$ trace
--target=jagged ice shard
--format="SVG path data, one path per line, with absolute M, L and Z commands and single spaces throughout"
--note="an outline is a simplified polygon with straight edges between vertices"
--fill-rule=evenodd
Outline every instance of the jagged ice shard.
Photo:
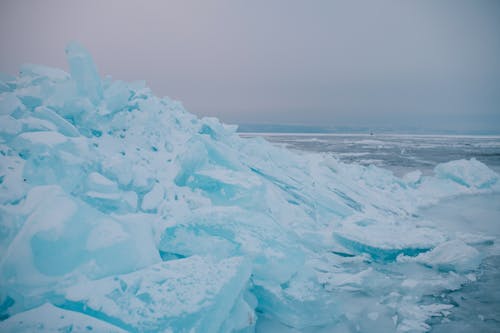
M 66 49 L 70 72 L 34 65 L 23 65 L 18 77 L 0 77 L 0 332 L 68 331 L 131 332 L 213 332 L 428 331 L 431 318 L 445 318 L 453 305 L 434 297 L 444 291 L 455 290 L 476 279 L 476 270 L 484 255 L 484 247 L 496 248 L 497 238 L 484 234 L 450 233 L 433 222 L 416 219 L 416 211 L 453 195 L 500 192 L 499 176 L 477 160 L 461 160 L 438 165 L 433 176 L 422 176 L 418 171 L 400 179 L 382 168 L 345 164 L 326 154 L 301 154 L 273 146 L 262 139 L 241 139 L 234 128 L 211 118 L 200 119 L 184 110 L 181 104 L 166 98 L 155 97 L 142 81 L 129 83 L 100 78 L 88 52 L 73 42 Z

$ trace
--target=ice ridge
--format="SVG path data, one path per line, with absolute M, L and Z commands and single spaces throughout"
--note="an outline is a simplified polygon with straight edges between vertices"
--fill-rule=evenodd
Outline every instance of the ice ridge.
M 453 305 L 428 297 L 446 290 L 455 290 L 473 279 L 482 256 L 476 245 L 438 228 L 432 221 L 423 223 L 413 216 L 418 208 L 451 196 L 499 191 L 498 175 L 476 159 L 454 161 L 437 166 L 434 175 L 399 178 L 384 169 L 342 163 L 328 154 L 299 154 L 273 146 L 262 139 L 239 138 L 235 126 L 226 125 L 213 118 L 199 118 L 185 111 L 180 102 L 154 96 L 142 81 L 129 83 L 100 77 L 89 53 L 77 43 L 70 43 L 66 49 L 70 72 L 34 65 L 24 65 L 17 77 L 1 76 L 0 89 L 0 331 L 17 332 L 76 330 L 147 332 L 313 332 L 322 330 L 369 331 L 428 331 L 430 318 L 445 318 Z

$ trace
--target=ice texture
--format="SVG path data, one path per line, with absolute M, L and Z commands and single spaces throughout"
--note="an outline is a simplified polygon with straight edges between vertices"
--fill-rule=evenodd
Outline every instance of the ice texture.
M 0 323 L 0 331 L 4 332 L 15 333 L 50 332 L 50 333 L 71 332 L 93 332 L 125 333 L 126 331 L 108 323 L 80 313 L 66 310 L 56 307 L 49 303 L 46 303 L 38 307 L 15 315 Z
M 84 312 L 92 313 L 96 316 L 107 316 L 109 321 L 114 322 L 130 331 L 138 330 L 152 332 L 158 332 L 168 328 L 176 332 L 192 328 L 201 332 L 219 332 L 226 319 L 233 320 L 237 318 L 229 318 L 229 314 L 238 301 L 246 305 L 242 293 L 247 284 L 251 269 L 242 257 L 234 257 L 218 261 L 198 256 L 193 256 L 188 258 L 160 263 L 131 273 L 89 281 L 70 287 L 64 292 L 68 307 L 77 308 Z M 246 327 L 248 317 L 253 318 L 253 310 L 247 305 L 248 310 L 242 323 L 232 322 Z
M 100 77 L 90 55 L 76 42 L 66 48 L 70 72 L 34 65 L 23 65 L 18 77 L 0 76 L 0 330 L 13 332 L 50 331 L 211 332 L 296 331 L 429 331 L 431 320 L 446 319 L 453 305 L 436 296 L 475 280 L 485 247 L 493 247 L 498 237 L 482 233 L 452 232 L 438 227 L 438 221 L 419 219 L 416 211 L 447 198 L 465 194 L 488 194 L 500 191 L 498 175 L 476 159 L 439 164 L 431 177 L 416 171 L 400 179 L 382 168 L 343 163 L 328 154 L 298 153 L 277 147 L 259 138 L 239 138 L 235 126 L 226 125 L 213 118 L 199 118 L 185 111 L 180 102 L 154 96 L 142 81 L 129 83 Z

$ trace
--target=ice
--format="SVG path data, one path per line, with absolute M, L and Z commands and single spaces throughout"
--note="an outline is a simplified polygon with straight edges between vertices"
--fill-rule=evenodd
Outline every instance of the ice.
M 423 331 L 427 331 L 431 328 L 428 324 L 424 323 L 424 319 L 431 317 L 446 317 L 451 312 L 447 311 L 454 307 L 449 304 L 431 304 L 427 305 L 422 305 L 414 307 L 408 307 L 403 309 L 403 313 L 407 312 L 410 318 L 406 318 L 401 321 L 398 325 L 398 331 L 411 331 L 416 332 Z
M 441 164 L 436 167 L 435 170 L 436 175 L 441 178 L 448 178 L 460 184 L 468 187 L 487 188 L 498 181 L 498 175 L 487 167 L 482 163 L 473 158 L 470 160 L 459 160 Z
M 403 176 L 403 180 L 404 180 L 411 186 L 416 186 L 422 179 L 422 173 L 420 170 L 416 170 L 408 173 Z
M 67 142 L 67 137 L 62 134 L 58 132 L 46 131 L 37 131 L 33 132 L 21 133 L 16 139 L 22 142 L 16 143 L 16 145 L 21 146 L 34 146 L 34 147 L 38 146 L 52 148 L 57 145 Z
M 8 93 L 4 93 L 0 95 L 0 115 L 9 115 L 13 113 L 22 107 L 22 105 L 19 99 L 15 95 Z
M 87 185 L 90 190 L 93 190 L 99 192 L 114 192 L 118 191 L 118 189 L 117 184 L 103 175 L 97 172 L 91 172 L 88 176 Z
M 466 244 L 460 240 L 454 240 L 440 244 L 430 251 L 429 252 L 420 254 L 415 258 L 417 262 L 432 266 L 444 270 L 466 271 L 475 269 L 479 264 L 481 260 L 480 252 L 473 247 Z
M 9 245 L 8 250 L 3 256 L 1 264 L 1 273 L 2 285 L 25 297 L 34 297 L 39 293 L 45 293 L 79 276 L 85 276 L 96 278 L 111 274 L 124 273 L 156 263 L 160 258 L 155 248 L 150 226 L 144 221 L 125 221 L 106 215 L 65 193 L 63 189 L 55 185 L 49 186 L 37 186 L 30 190 L 18 213 L 25 216 L 23 227 Z M 121 253 L 127 253 L 125 258 Z
M 20 72 L 20 76 L 27 77 L 37 78 L 42 80 L 47 78 L 53 80 L 60 81 L 67 80 L 69 77 L 68 73 L 60 69 L 44 66 L 32 64 L 26 64 L 21 66 Z
M 86 282 L 70 287 L 64 291 L 67 302 L 62 306 L 90 313 L 99 318 L 104 318 L 129 331 L 158 332 L 168 328 L 174 332 L 182 331 L 189 327 L 200 332 L 219 332 L 231 311 L 243 297 L 243 290 L 248 281 L 250 269 L 244 259 L 240 257 L 228 258 L 218 262 L 208 257 L 193 256 L 189 258 L 161 263 L 132 273 Z M 253 322 L 248 322 L 248 315 L 253 316 L 253 310 L 249 309 L 248 313 L 243 319 L 243 327 L 253 326 Z
M 33 117 L 46 120 L 52 123 L 57 129 L 57 131 L 66 136 L 75 137 L 79 136 L 78 130 L 70 123 L 65 119 L 58 115 L 55 111 L 50 109 L 46 107 L 37 107 L 33 113 Z
M 102 98 L 102 92 L 101 81 L 96 68 L 92 59 L 85 49 L 77 43 L 73 42 L 66 47 L 66 53 L 70 69 L 72 79 L 75 80 L 80 96 L 87 97 L 95 106 Z
M 0 327 L 14 331 L 88 329 L 84 322 L 97 331 L 167 332 L 366 331 L 428 331 L 435 322 L 446 319 L 451 306 L 440 294 L 457 291 L 478 278 L 483 257 L 500 252 L 493 221 L 488 230 L 468 221 L 452 224 L 440 210 L 427 217 L 424 211 L 446 206 L 447 199 L 469 195 L 495 197 L 500 191 L 498 175 L 478 160 L 459 160 L 438 165 L 431 176 L 416 170 L 401 178 L 382 168 L 343 163 L 329 154 L 299 153 L 277 147 L 260 138 L 239 138 L 234 126 L 225 125 L 214 118 L 199 118 L 187 112 L 179 102 L 157 97 L 141 82 L 129 83 L 100 77 L 90 55 L 78 43 L 71 43 L 66 51 L 71 73 L 36 65 L 23 66 L 18 77 L 0 77 Z M 463 212 L 482 210 L 483 199 L 475 204 Z
M 144 211 L 155 210 L 161 203 L 164 199 L 164 190 L 162 186 L 162 185 L 158 184 L 155 184 L 151 191 L 144 195 L 142 203 L 142 208 Z
M 396 259 L 398 255 L 403 254 L 413 256 L 431 249 L 447 239 L 442 233 L 434 229 L 422 227 L 409 229 L 407 225 L 386 225 L 372 221 L 367 226 L 365 221 L 358 221 L 339 228 L 335 232 L 335 236 L 342 245 L 354 252 L 370 254 L 373 258 L 387 261 Z
M 45 303 L 39 307 L 18 314 L 0 323 L 0 331 L 4 332 L 17 333 L 46 332 L 54 333 L 63 332 L 84 332 L 88 331 L 116 333 L 124 333 L 126 331 L 108 323 L 80 313 L 66 310 L 56 307 L 49 303 Z
M 107 106 L 99 110 L 102 115 L 107 115 L 119 111 L 123 108 L 127 106 L 132 91 L 128 88 L 127 84 L 121 81 L 113 81 L 109 86 L 105 88 L 104 93 L 104 100 Z

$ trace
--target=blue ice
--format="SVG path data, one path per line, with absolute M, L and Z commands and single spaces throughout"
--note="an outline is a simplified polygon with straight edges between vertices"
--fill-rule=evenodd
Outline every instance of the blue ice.
M 477 160 L 460 160 L 438 165 L 431 177 L 415 172 L 399 179 L 386 170 L 341 162 L 327 154 L 297 153 L 274 146 L 261 139 L 240 139 L 234 126 L 225 125 L 214 118 L 199 118 L 185 111 L 179 102 L 154 96 L 143 83 L 101 79 L 89 53 L 78 43 L 71 43 L 66 50 L 70 72 L 34 65 L 25 65 L 17 77 L 0 76 L 0 332 L 54 331 L 67 329 L 128 332 L 216 332 L 417 331 L 428 331 L 435 320 L 446 321 L 454 305 L 436 295 L 461 288 L 478 279 L 478 268 L 486 253 L 498 254 L 498 237 L 483 230 L 452 230 L 440 227 L 439 220 L 418 218 L 419 210 L 460 195 L 489 194 L 500 192 L 499 176 Z

